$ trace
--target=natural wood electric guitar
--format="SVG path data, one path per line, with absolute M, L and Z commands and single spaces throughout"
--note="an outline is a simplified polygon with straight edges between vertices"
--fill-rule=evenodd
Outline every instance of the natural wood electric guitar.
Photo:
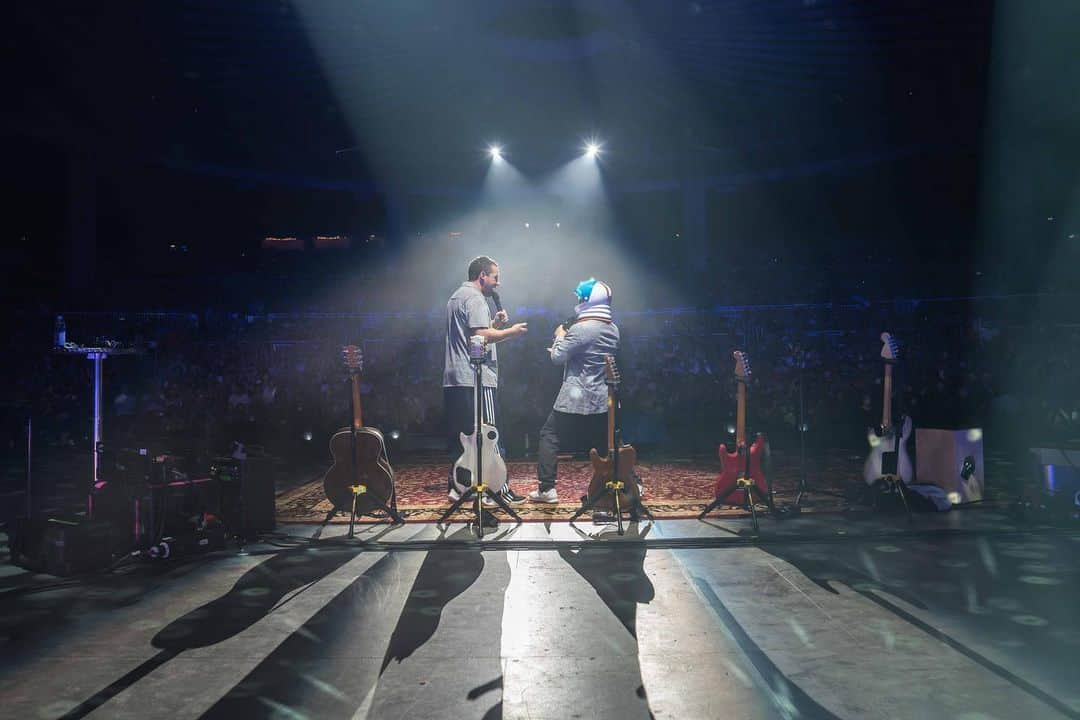
M 767 442 L 764 434 L 759 434 L 751 445 L 747 443 L 746 423 L 748 406 L 748 387 L 752 374 L 748 353 L 734 350 L 735 366 L 734 372 L 737 388 L 737 411 L 735 447 L 730 450 L 723 444 L 719 445 L 718 452 L 721 463 L 721 469 L 715 485 L 715 496 L 723 499 L 723 505 L 745 505 L 747 500 L 745 496 L 746 490 L 740 486 L 740 480 L 753 485 L 763 498 L 771 498 L 763 466 L 767 450 Z
M 342 348 L 344 363 L 350 376 L 352 416 L 351 425 L 336 432 L 330 440 L 330 450 L 334 462 L 323 478 L 325 494 L 337 511 L 352 511 L 354 495 L 356 499 L 356 514 L 364 514 L 383 506 L 394 508 L 394 475 L 389 462 L 383 435 L 377 428 L 363 426 L 360 385 L 363 360 L 360 348 L 353 344 Z M 353 488 L 361 488 L 354 492 Z
M 622 484 L 619 490 L 618 505 L 623 512 L 637 506 L 640 496 L 634 469 L 636 462 L 636 450 L 630 445 L 621 443 L 621 438 L 616 432 L 616 413 L 618 405 L 618 392 L 621 381 L 620 375 L 613 356 L 607 355 L 605 359 L 605 379 L 608 389 L 607 453 L 602 458 L 595 447 L 590 450 L 590 460 L 593 470 L 588 491 L 588 498 L 596 498 L 602 493 L 608 484 L 614 481 Z M 614 491 L 593 505 L 594 508 L 614 512 L 616 507 Z M 615 450 L 617 441 L 620 446 Z
M 881 354 L 884 364 L 882 418 L 880 426 L 869 428 L 867 437 L 871 450 L 864 464 L 864 479 L 868 485 L 873 485 L 882 479 L 889 480 L 897 479 L 908 485 L 913 479 L 913 465 L 906 446 L 912 431 L 912 419 L 908 416 L 904 416 L 901 421 L 898 437 L 897 429 L 893 423 L 892 410 L 893 368 L 898 363 L 900 352 L 899 345 L 890 333 L 884 332 L 880 335 L 883 345 Z

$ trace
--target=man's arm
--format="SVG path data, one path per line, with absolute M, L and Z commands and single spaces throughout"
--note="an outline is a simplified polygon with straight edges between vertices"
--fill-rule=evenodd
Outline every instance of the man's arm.
M 555 330 L 553 343 L 549 350 L 552 362 L 556 364 L 565 364 L 571 355 L 579 348 L 590 342 L 578 325 L 571 326 L 570 330 L 566 331 L 561 324 Z
M 506 328 L 498 329 L 490 327 L 486 328 L 470 328 L 471 333 L 485 338 L 486 342 L 491 343 L 497 343 L 512 337 L 525 334 L 527 331 L 527 323 L 523 322 L 518 322 Z
M 516 323 L 508 327 L 499 327 L 509 318 L 504 310 L 497 313 L 493 321 L 487 303 L 483 298 L 476 296 L 466 301 L 466 312 L 471 334 L 484 337 L 487 343 L 497 343 L 509 338 L 525 334 L 527 330 L 527 323 Z

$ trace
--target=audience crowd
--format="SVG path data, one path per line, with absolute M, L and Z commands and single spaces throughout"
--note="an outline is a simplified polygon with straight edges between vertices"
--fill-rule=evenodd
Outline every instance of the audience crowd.
M 894 404 L 922 427 L 984 427 L 989 446 L 1080 437 L 1080 329 L 1075 326 L 1010 324 L 964 300 L 955 302 L 684 309 L 616 315 L 624 338 L 620 357 L 623 436 L 639 446 L 661 454 L 715 453 L 716 442 L 730 439 L 735 417 L 733 349 L 747 350 L 752 360 L 750 430 L 767 432 L 776 447 L 797 448 L 799 422 L 805 425 L 808 444 L 815 448 L 862 448 L 867 426 L 880 422 L 882 391 L 881 331 L 891 330 L 903 348 Z M 167 450 L 206 462 L 243 444 L 301 464 L 325 460 L 327 437 L 349 422 L 350 394 L 340 346 L 360 344 L 364 361 L 361 375 L 363 422 L 383 429 L 395 454 L 442 448 L 441 417 L 444 317 L 437 311 L 408 314 L 200 314 L 68 317 L 69 339 L 91 345 L 97 332 L 125 333 L 117 339 L 137 346 L 139 354 L 104 361 L 105 442 L 112 447 L 150 447 L 154 453 Z M 85 448 L 90 428 L 90 362 L 43 349 L 8 359 L 14 383 L 6 409 L 8 454 L 20 452 L 26 417 L 33 419 L 38 447 Z M 552 328 L 565 316 L 552 310 L 510 307 L 512 319 L 529 321 L 530 334 L 501 344 L 498 422 L 508 454 L 516 457 L 535 449 L 537 433 L 554 399 L 562 374 L 546 354 Z M 36 345 L 24 327 L 20 340 L 25 348 Z

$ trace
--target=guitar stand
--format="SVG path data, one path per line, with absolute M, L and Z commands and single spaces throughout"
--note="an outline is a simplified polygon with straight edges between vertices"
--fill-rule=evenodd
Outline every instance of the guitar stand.
M 640 497 L 624 510 L 621 505 L 620 498 L 620 492 L 625 488 L 625 483 L 621 481 L 608 481 L 602 489 L 590 498 L 584 498 L 582 506 L 570 517 L 569 522 L 573 522 L 579 517 L 591 509 L 602 500 L 610 495 L 613 499 L 618 532 L 621 537 L 624 533 L 623 512 L 629 512 L 631 522 L 635 522 L 642 516 L 655 522 L 655 518 L 644 504 L 640 502 Z
M 886 475 L 879 479 L 885 483 L 887 491 L 894 492 L 901 498 L 905 511 L 908 523 L 913 523 L 913 516 L 907 499 L 903 481 L 899 476 L 893 475 Z M 876 510 L 878 507 L 878 498 L 876 496 L 873 503 Z
M 390 504 L 388 505 L 372 495 L 369 499 L 375 504 L 375 509 L 380 509 L 384 511 L 388 517 L 392 519 L 394 524 L 405 524 L 405 520 L 398 512 L 396 506 L 396 491 L 392 493 Z M 351 486 L 352 498 L 349 525 L 349 529 L 347 535 L 350 539 L 354 537 L 354 526 L 357 515 L 356 507 L 359 496 L 367 494 L 367 487 L 362 484 Z
M 699 515 L 697 519 L 702 520 L 711 512 L 721 505 L 726 505 L 727 498 L 733 493 L 739 490 L 744 490 L 744 502 L 741 506 L 731 505 L 735 507 L 741 507 L 751 514 L 753 530 L 755 535 L 760 534 L 756 505 L 759 502 L 766 505 L 775 516 L 776 510 L 771 497 L 761 492 L 752 479 L 742 477 L 737 479 L 736 485 L 727 492 L 713 500 Z
M 518 523 L 522 522 L 521 518 L 499 493 L 492 491 L 489 486 L 482 484 L 478 485 L 470 485 L 442 516 L 436 525 L 442 525 L 463 505 L 472 499 L 473 503 L 478 537 L 482 539 L 484 534 L 483 517 L 484 511 L 482 501 L 484 497 L 491 498 L 495 503 L 512 517 Z
M 886 489 L 891 492 L 895 492 L 901 498 L 906 514 L 909 523 L 914 522 L 910 507 L 907 501 L 903 479 L 898 475 L 899 455 L 902 431 L 906 418 L 901 414 L 899 422 L 893 424 L 894 447 L 892 451 L 883 453 L 882 458 L 882 476 L 879 480 L 886 483 Z M 876 510 L 878 507 L 878 498 L 874 497 L 874 504 Z

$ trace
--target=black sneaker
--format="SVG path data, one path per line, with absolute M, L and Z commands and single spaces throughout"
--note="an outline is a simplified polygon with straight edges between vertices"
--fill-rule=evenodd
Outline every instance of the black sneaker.
M 511 504 L 518 504 L 522 503 L 526 500 L 525 496 L 516 494 L 508 484 L 505 484 L 501 492 L 502 496 L 505 501 Z

